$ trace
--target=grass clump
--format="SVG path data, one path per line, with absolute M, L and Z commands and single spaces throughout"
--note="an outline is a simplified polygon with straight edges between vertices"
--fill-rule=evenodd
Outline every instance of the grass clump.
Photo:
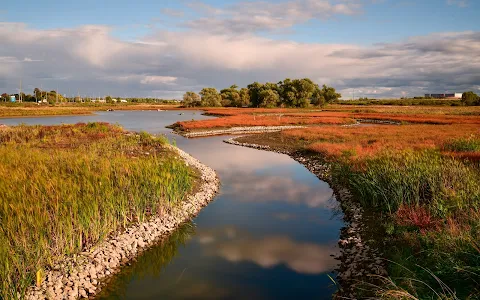
M 334 170 L 334 176 L 348 185 L 351 191 L 366 209 L 377 211 L 388 235 L 385 238 L 385 257 L 391 261 L 388 272 L 390 277 L 385 286 L 380 288 L 379 295 L 385 299 L 478 299 L 480 295 L 480 176 L 478 164 L 450 157 L 433 150 L 389 152 L 353 163 L 344 161 L 342 165 Z
M 177 158 L 174 152 L 165 147 L 165 139 L 152 137 L 144 133 L 138 135 L 124 132 L 121 128 L 104 123 L 52 126 L 19 126 L 0 130 L 0 189 L 0 298 L 9 299 L 23 295 L 26 288 L 34 283 L 36 274 L 52 266 L 63 258 L 92 247 L 111 233 L 134 222 L 142 221 L 154 214 L 158 214 L 179 202 L 192 190 L 195 174 L 183 161 Z
M 465 138 L 456 139 L 446 143 L 444 146 L 444 150 L 446 151 L 457 152 L 480 152 L 480 138 L 475 136 L 476 135 L 472 135 L 471 137 Z
M 480 208 L 480 177 L 477 170 L 459 160 L 451 159 L 433 151 L 416 152 L 412 151 L 406 151 L 397 154 L 391 153 L 382 155 L 364 160 L 350 178 L 350 184 L 360 200 L 363 206 L 372 207 L 385 212 L 392 213 L 397 211 L 401 205 L 414 206 L 425 206 L 429 208 L 430 212 L 437 216 L 445 217 L 454 212 L 473 207 Z

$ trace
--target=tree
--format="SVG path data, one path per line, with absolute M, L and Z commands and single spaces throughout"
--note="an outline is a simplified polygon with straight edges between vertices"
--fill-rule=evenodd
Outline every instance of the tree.
M 35 88 L 33 92 L 34 96 L 36 99 L 38 101 L 42 99 L 42 92 L 39 88 Z
M 196 93 L 192 91 L 189 91 L 185 93 L 183 97 L 183 105 L 186 107 L 193 107 L 200 106 L 201 104 L 201 100 L 200 96 Z
M 279 83 L 278 91 L 283 105 L 289 107 L 306 107 L 310 104 L 313 94 L 318 86 L 311 80 L 307 78 L 301 79 L 296 79 L 292 80 L 287 78 L 282 82 Z
M 312 94 L 311 103 L 313 105 L 322 107 L 325 106 L 326 102 L 326 101 L 321 89 L 317 86 L 315 89 L 314 93 Z
M 205 88 L 200 91 L 201 98 L 201 102 L 202 106 L 207 107 L 214 107 L 221 106 L 221 100 L 222 100 L 221 96 L 215 88 Z
M 112 103 L 113 101 L 112 102 L 112 97 L 108 95 L 108 96 L 105 97 L 106 103 Z
M 9 95 L 7 93 L 4 93 L 1 95 L 2 101 L 8 101 Z
M 230 88 L 221 90 L 222 103 L 220 104 L 225 107 L 230 106 L 234 106 L 236 107 L 241 106 L 240 95 L 238 89 L 237 91 L 238 86 L 233 84 Z
M 243 88 L 239 91 L 240 101 L 240 107 L 246 107 L 250 106 L 250 94 L 248 89 L 247 88 Z
M 247 86 L 249 92 L 249 96 L 251 103 L 252 106 L 255 107 L 259 107 L 260 103 L 260 99 L 259 95 L 262 90 L 263 86 L 264 85 L 257 82 L 255 82 Z
M 266 89 L 262 91 L 261 91 L 259 95 L 260 101 L 260 107 L 271 108 L 275 107 L 279 104 L 280 100 L 280 98 L 278 92 L 274 90 L 270 89 Z
M 336 92 L 335 88 L 331 87 L 329 87 L 324 84 L 320 92 L 323 97 L 325 101 L 325 103 L 330 103 L 337 100 L 341 97 L 341 94 L 337 93 Z
M 465 105 L 469 106 L 476 105 L 480 105 L 480 99 L 478 95 L 477 95 L 472 91 L 467 91 L 469 92 L 464 92 L 462 95 L 462 103 Z

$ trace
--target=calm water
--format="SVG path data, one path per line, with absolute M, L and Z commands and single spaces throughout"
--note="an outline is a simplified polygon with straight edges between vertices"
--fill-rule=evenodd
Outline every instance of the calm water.
M 219 299 L 273 299 L 288 298 L 329 299 L 335 290 L 328 275 L 334 277 L 332 271 L 338 263 L 332 256 L 338 252 L 336 244 L 343 224 L 335 208 L 336 204 L 332 191 L 327 184 L 319 180 L 301 165 L 285 155 L 234 146 L 222 142 L 226 137 L 187 139 L 175 135 L 178 146 L 217 171 L 222 184 L 220 193 L 210 205 L 203 209 L 195 220 L 176 231 L 174 235 L 146 252 L 114 278 L 97 298 L 102 299 Z M 153 112 L 107 112 L 92 116 L 0 119 L 1 124 L 51 124 L 99 121 L 118 123 L 130 130 L 143 130 L 153 133 L 170 133 L 163 127 L 179 120 L 206 119 L 198 112 Z

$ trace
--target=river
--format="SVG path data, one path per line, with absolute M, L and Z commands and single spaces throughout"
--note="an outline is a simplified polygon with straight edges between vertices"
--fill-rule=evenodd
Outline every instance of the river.
M 192 111 L 117 111 L 113 112 L 101 112 L 91 116 L 71 116 L 0 119 L 0 124 L 53 124 L 101 121 L 121 124 L 125 129 L 138 131 L 142 130 L 155 134 L 166 134 L 170 139 L 174 139 L 179 147 L 217 171 L 221 182 L 220 194 L 192 222 L 179 229 L 168 239 L 146 251 L 119 272 L 96 297 L 100 299 L 269 299 L 299 298 L 304 299 L 329 299 L 336 289 L 330 277 L 335 278 L 334 270 L 339 262 L 333 257 L 339 253 L 337 243 L 343 222 L 332 191 L 327 183 L 320 180 L 301 165 L 286 155 L 235 146 L 224 143 L 225 136 L 193 139 L 188 139 L 172 134 L 164 127 L 180 120 L 195 120 L 211 118 Z

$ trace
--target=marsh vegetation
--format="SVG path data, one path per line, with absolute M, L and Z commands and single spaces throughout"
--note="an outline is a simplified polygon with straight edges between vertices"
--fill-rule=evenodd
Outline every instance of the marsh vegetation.
M 120 127 L 103 123 L 50 126 L 19 126 L 0 129 L 0 175 L 4 180 L 0 181 L 0 281 L 0 298 L 9 299 L 22 295 L 26 288 L 42 278 L 45 269 L 53 267 L 64 257 L 73 255 L 90 248 L 116 231 L 126 227 L 133 222 L 143 221 L 153 214 L 158 214 L 183 200 L 194 186 L 196 173 L 177 157 L 176 153 L 166 146 L 167 140 L 161 137 L 155 138 L 146 133 L 135 134 L 126 132 Z

